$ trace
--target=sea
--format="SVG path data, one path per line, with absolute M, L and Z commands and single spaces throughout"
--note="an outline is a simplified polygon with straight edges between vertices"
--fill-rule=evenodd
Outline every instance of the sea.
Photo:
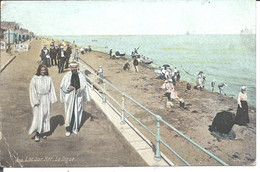
M 193 35 L 188 34 L 184 35 L 90 35 L 68 36 L 49 36 L 55 40 L 62 40 L 77 44 L 78 46 L 87 47 L 91 45 L 92 49 L 98 51 L 108 53 L 111 48 L 113 52 L 118 51 L 121 53 L 126 53 L 126 58 L 131 58 L 131 52 L 136 48 L 138 48 L 138 53 L 154 60 L 154 61 L 151 65 L 154 67 L 158 67 L 168 63 L 172 68 L 176 67 L 180 71 L 181 79 L 195 84 L 197 74 L 202 70 L 206 79 L 205 89 L 211 90 L 211 83 L 214 79 L 216 82 L 215 91 L 218 91 L 217 85 L 224 82 L 228 85 L 223 89 L 227 96 L 237 98 L 237 96 L 240 91 L 241 86 L 247 86 L 248 102 L 251 106 L 256 106 L 256 34 L 225 35 Z

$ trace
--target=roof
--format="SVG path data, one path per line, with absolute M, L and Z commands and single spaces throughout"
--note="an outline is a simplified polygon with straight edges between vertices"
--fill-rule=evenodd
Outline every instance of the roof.
M 11 27 L 14 26 L 19 27 L 19 24 L 15 23 L 17 22 L 12 22 L 5 21 L 1 22 L 1 27 L 9 27 L 7 26 Z

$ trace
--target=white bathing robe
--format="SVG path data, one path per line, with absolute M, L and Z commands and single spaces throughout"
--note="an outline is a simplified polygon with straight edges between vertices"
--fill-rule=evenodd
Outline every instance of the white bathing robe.
M 72 132 L 78 132 L 79 127 L 81 122 L 82 115 L 84 107 L 83 108 L 84 102 L 84 100 L 89 101 L 90 101 L 90 96 L 88 88 L 87 82 L 83 74 L 79 71 L 78 70 L 78 74 L 80 82 L 80 87 L 81 91 L 80 92 L 76 94 L 76 90 L 74 89 L 73 91 L 69 91 L 69 87 L 71 83 L 71 79 L 72 73 L 70 70 L 63 78 L 60 87 L 60 100 L 63 104 L 64 102 L 65 112 L 65 127 L 71 126 L 70 125 L 71 121 L 73 112 L 73 106 L 74 108 L 75 119 L 73 125 Z
M 33 120 L 31 126 L 29 130 L 29 134 L 32 134 L 33 132 L 37 132 L 41 134 L 50 131 L 50 120 L 51 104 L 56 103 L 57 99 L 53 83 L 51 77 L 47 76 L 39 76 L 35 75 L 32 79 L 30 85 L 30 102 L 33 109 L 32 108 L 33 114 Z M 39 104 L 38 107 L 34 105 Z

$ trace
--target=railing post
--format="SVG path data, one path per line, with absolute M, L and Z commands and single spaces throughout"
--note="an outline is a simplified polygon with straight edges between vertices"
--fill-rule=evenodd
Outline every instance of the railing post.
M 160 161 L 161 160 L 160 147 L 160 139 L 161 141 L 160 132 L 160 121 L 162 118 L 158 115 L 156 116 L 157 122 L 157 127 L 156 142 L 156 147 L 155 160 Z
M 120 124 L 125 124 L 125 116 L 124 118 L 125 110 L 125 96 L 126 95 L 122 94 L 122 104 L 121 108 L 122 108 L 121 120 Z
M 106 101 L 106 93 L 105 95 L 106 89 L 106 84 L 107 83 L 103 82 L 104 87 L 103 92 L 103 96 L 102 101 L 103 105 Z

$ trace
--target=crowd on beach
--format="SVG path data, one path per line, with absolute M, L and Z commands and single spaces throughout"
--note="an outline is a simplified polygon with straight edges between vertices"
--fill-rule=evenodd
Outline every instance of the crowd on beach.
M 155 70 L 155 72 L 158 78 L 164 80 L 164 82 L 161 88 L 166 90 L 164 96 L 167 97 L 167 101 L 166 106 L 171 108 L 172 106 L 173 108 L 173 101 L 177 100 L 179 103 L 180 108 L 184 108 L 185 104 L 185 102 L 183 98 L 179 98 L 178 95 L 177 91 L 175 88 L 177 82 L 179 82 L 181 75 L 180 77 L 180 73 L 175 66 L 174 70 L 169 67 L 171 66 L 166 64 L 162 66 L 164 67 L 159 67 L 159 68 Z M 242 86 L 237 98 L 237 103 L 238 105 L 234 123 L 243 126 L 248 126 L 249 121 L 248 108 L 248 102 L 247 104 L 248 97 L 246 91 L 247 87 L 246 86 Z M 197 76 L 196 78 L 196 82 L 194 88 L 195 89 L 202 91 L 205 89 L 206 80 L 206 76 L 203 75 L 203 71 L 200 71 Z M 221 83 L 217 85 L 219 91 L 218 95 L 223 93 L 226 97 L 226 93 L 224 91 L 224 87 L 228 85 L 224 82 Z M 211 91 L 214 92 L 214 89 L 216 84 L 216 80 L 214 79 L 211 83 Z M 186 92 L 192 89 L 191 84 L 187 83 L 186 89 L 185 92 Z

